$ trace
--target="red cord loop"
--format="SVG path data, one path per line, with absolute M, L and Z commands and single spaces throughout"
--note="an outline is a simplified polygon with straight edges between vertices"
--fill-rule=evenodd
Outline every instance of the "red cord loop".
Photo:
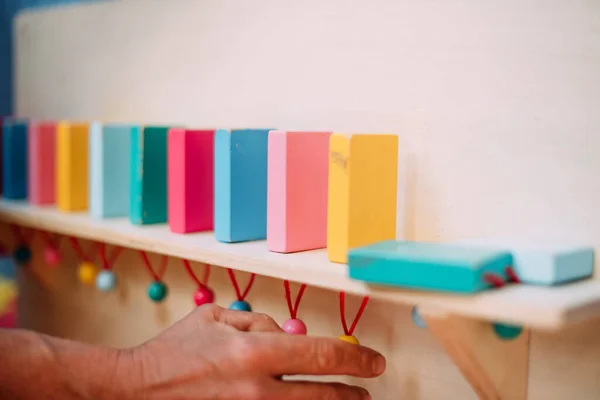
M 14 234 L 17 238 L 18 243 L 16 244 L 19 245 L 29 245 L 35 233 L 32 229 L 28 231 L 21 227 L 17 225 L 11 225 Z
M 243 293 L 241 293 L 240 288 L 237 282 L 234 271 L 231 269 L 227 269 L 229 275 L 236 294 L 238 301 L 244 301 L 244 300 L 248 294 L 254 282 L 255 278 L 255 274 L 253 272 L 251 275 L 248 283 Z
M 504 286 L 505 284 L 504 278 L 496 274 L 492 273 L 487 273 L 483 275 L 483 277 L 484 281 L 489 284 L 496 288 L 500 288 Z
M 512 267 L 506 267 L 505 272 L 510 282 L 516 283 L 520 283 L 520 279 L 518 277 L 516 273 Z
M 47 247 L 53 248 L 57 250 L 59 249 L 61 241 L 61 236 L 57 235 L 58 234 L 52 235 L 46 231 L 42 231 L 41 233 L 43 241 L 44 241 Z
M 73 237 L 69 237 L 70 242 L 74 250 L 77 254 L 77 255 L 81 260 L 83 262 L 90 262 L 93 260 L 93 256 L 88 256 L 83 250 L 77 238 Z M 93 253 L 94 247 L 98 247 L 92 242 L 90 246 L 89 254 L 90 253 L 94 254 Z
M 163 255 L 162 262 L 159 272 L 160 273 L 156 273 L 153 268 L 147 255 L 144 251 L 140 251 L 141 257 L 146 267 L 151 275 L 155 281 L 160 282 L 164 276 L 166 269 L 168 261 L 168 256 Z
M 345 316 L 345 292 L 341 292 L 339 296 L 340 300 L 340 311 L 342 324 L 344 332 L 346 336 L 352 336 L 359 321 L 369 301 L 369 297 L 367 296 L 364 297 L 357 313 L 349 330 L 348 329 Z
M 285 280 L 284 283 L 285 290 L 287 303 L 291 318 L 296 319 L 300 303 L 305 290 L 307 286 L 306 284 L 302 284 L 297 295 L 296 300 L 294 305 L 292 305 L 290 282 L 287 280 Z
M 108 258 L 106 254 L 106 246 L 104 243 L 100 243 L 102 244 L 99 244 L 99 251 L 102 263 L 102 265 L 103 269 L 110 270 L 123 250 L 121 247 L 117 247 L 113 250 L 112 257 Z
M 206 287 L 209 279 L 210 271 L 211 266 L 209 264 L 205 264 L 204 268 L 204 272 L 203 281 L 200 281 L 197 276 L 192 270 L 190 262 L 186 259 L 182 259 L 182 261 L 186 269 L 186 270 L 190 276 L 199 287 Z

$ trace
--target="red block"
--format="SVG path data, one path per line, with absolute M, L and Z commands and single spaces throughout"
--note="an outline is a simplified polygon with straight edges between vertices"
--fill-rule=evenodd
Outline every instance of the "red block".
M 29 202 L 36 205 L 55 204 L 55 149 L 56 123 L 52 122 L 31 122 L 28 133 L 28 186 Z

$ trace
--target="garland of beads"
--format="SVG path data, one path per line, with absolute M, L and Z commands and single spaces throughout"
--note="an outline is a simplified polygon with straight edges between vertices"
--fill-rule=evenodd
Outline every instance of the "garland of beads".
M 156 273 L 153 268 L 147 255 L 144 251 L 140 251 L 140 254 L 144 263 L 154 280 L 148 287 L 148 295 L 151 300 L 156 303 L 162 302 L 166 297 L 168 293 L 168 289 L 166 285 L 163 281 L 164 274 L 165 274 L 168 261 L 168 256 L 164 255 L 162 257 L 162 261 L 159 273 Z
M 237 300 L 230 305 L 229 309 L 234 310 L 250 312 L 252 311 L 250 304 L 245 300 L 254 282 L 255 278 L 255 274 L 253 272 L 251 275 L 248 283 L 243 293 L 240 290 L 235 274 L 233 270 L 228 268 L 227 270 L 236 294 Z

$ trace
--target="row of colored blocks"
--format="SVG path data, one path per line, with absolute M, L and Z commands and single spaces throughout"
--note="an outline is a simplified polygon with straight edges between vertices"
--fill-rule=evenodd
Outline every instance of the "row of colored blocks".
M 197 130 L 175 127 L 59 122 L 42 122 L 8 119 L 3 123 L 3 195 L 9 199 L 28 199 L 33 204 L 55 204 L 60 211 L 69 212 L 88 210 L 96 218 L 129 217 L 133 224 L 168 223 L 173 232 L 184 233 L 214 230 L 216 239 L 223 242 L 237 242 L 266 239 L 269 250 L 287 253 L 328 247 L 329 259 L 335 262 L 346 262 L 348 249 L 395 238 L 398 140 L 396 135 L 346 135 L 327 132 L 292 132 L 267 129 Z

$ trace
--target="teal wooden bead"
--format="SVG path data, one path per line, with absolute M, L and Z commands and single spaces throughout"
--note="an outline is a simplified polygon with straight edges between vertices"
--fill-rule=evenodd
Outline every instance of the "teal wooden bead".
M 513 340 L 519 337 L 523 330 L 523 327 L 521 326 L 512 325 L 499 323 L 493 323 L 492 327 L 494 331 L 499 338 L 503 340 Z
M 428 328 L 427 327 L 426 322 L 423 320 L 419 313 L 418 308 L 417 306 L 414 306 L 411 311 L 411 317 L 414 324 L 418 327 L 422 329 Z
M 114 290 L 117 284 L 117 279 L 116 275 L 112 271 L 105 269 L 101 270 L 96 277 L 96 288 L 101 291 L 108 292 Z
M 253 310 L 252 309 L 249 303 L 245 301 L 241 300 L 237 300 L 230 305 L 229 309 L 232 310 L 250 312 Z
M 152 301 L 156 302 L 160 302 L 164 300 L 168 293 L 167 286 L 163 283 L 159 281 L 155 281 L 149 286 L 148 291 L 148 295 Z
M 28 246 L 24 245 L 19 245 L 15 250 L 13 254 L 15 260 L 17 264 L 21 265 L 25 265 L 29 263 L 31 261 L 32 255 L 31 251 Z

